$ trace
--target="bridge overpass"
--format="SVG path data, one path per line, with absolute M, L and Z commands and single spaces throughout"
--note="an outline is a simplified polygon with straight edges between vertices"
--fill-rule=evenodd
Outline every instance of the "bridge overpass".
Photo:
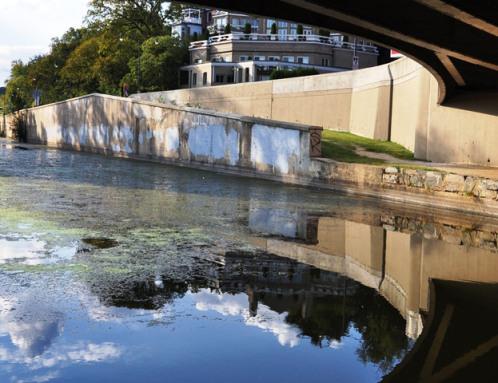
M 215 0 L 188 0 L 192 4 L 289 20 L 331 29 L 363 37 L 383 46 L 395 48 L 407 56 L 418 62 L 431 72 L 439 84 L 439 104 L 459 92 L 490 90 L 498 90 L 498 3 L 493 0 L 476 0 L 472 1 L 456 0 L 373 0 L 369 1 L 355 0 L 328 1 L 324 0 L 253 0 L 249 1 Z

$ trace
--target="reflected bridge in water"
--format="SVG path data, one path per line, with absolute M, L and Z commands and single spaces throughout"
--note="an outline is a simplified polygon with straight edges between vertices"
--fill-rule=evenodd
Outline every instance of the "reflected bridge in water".
M 395 369 L 385 377 L 385 381 L 415 382 L 420 381 L 468 381 L 477 375 L 494 382 L 498 377 L 494 363 L 498 356 L 498 334 L 496 330 L 498 290 L 498 259 L 496 227 L 493 222 L 479 223 L 470 218 L 454 217 L 422 217 L 416 214 L 401 215 L 395 212 L 382 213 L 367 211 L 363 214 L 341 212 L 332 217 L 315 215 L 311 213 L 262 210 L 256 207 L 250 212 L 249 225 L 255 234 L 254 241 L 269 252 L 326 270 L 340 273 L 363 285 L 376 289 L 406 319 L 406 334 L 416 341 L 415 346 Z M 280 222 L 288 223 L 284 229 Z

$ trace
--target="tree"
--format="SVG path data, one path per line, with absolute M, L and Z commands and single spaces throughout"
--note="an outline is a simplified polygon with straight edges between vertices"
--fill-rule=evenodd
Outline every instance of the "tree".
M 179 65 L 183 64 L 188 52 L 187 48 L 176 40 L 169 41 L 164 48 L 163 40 L 156 36 L 165 36 L 168 32 L 166 22 L 178 16 L 183 6 L 175 5 L 168 6 L 166 1 L 152 0 L 91 0 L 87 20 L 87 26 L 77 29 L 71 28 L 62 37 L 52 39 L 50 53 L 34 57 L 26 63 L 19 61 L 14 62 L 6 91 L 6 96 L 9 111 L 30 107 L 33 103 L 33 92 L 36 88 L 41 91 L 41 100 L 42 104 L 58 101 L 94 92 L 113 94 L 119 94 L 124 81 L 131 85 L 136 83 L 140 73 L 143 72 L 146 88 L 160 89 L 162 85 L 170 89 L 176 86 L 176 73 Z M 153 47 L 144 43 L 154 37 L 157 37 L 155 41 L 158 45 Z M 171 65 L 171 69 L 155 65 L 155 59 L 164 65 Z M 155 78 L 151 67 L 160 75 Z M 163 46 L 164 52 L 154 50 Z M 143 70 L 139 69 L 143 61 Z
M 131 60 L 141 55 L 141 46 L 136 40 L 128 38 L 124 38 L 117 35 L 111 30 L 106 30 L 97 38 L 99 54 L 94 65 L 94 69 L 98 76 L 99 85 L 98 88 L 99 92 L 103 93 L 119 95 L 123 84 L 123 78 L 130 72 L 129 64 Z
M 33 87 L 29 77 L 28 68 L 29 67 L 19 60 L 13 62 L 11 68 L 11 74 L 6 87 L 6 93 L 7 111 L 12 112 L 17 111 L 31 106 L 33 102 L 32 93 Z
M 225 25 L 224 32 L 226 34 L 230 34 L 232 33 L 231 24 L 227 23 L 229 24 Z
M 252 27 L 250 23 L 246 23 L 244 27 L 244 33 L 247 34 L 251 34 L 252 32 Z
M 69 97 L 75 97 L 84 94 L 98 92 L 99 84 L 99 77 L 95 67 L 99 54 L 98 38 L 94 37 L 86 40 L 75 49 L 70 55 L 61 71 L 61 77 L 67 85 L 69 93 Z
M 87 23 L 99 25 L 112 25 L 122 29 L 127 32 L 138 32 L 142 41 L 151 37 L 166 34 L 170 34 L 170 30 L 167 25 L 168 21 L 172 21 L 179 16 L 179 12 L 181 12 L 181 7 L 176 5 L 169 6 L 169 2 L 162 0 L 91 0 L 89 4 L 89 10 L 87 16 Z
M 170 36 L 159 36 L 146 40 L 142 46 L 142 53 L 140 57 L 130 61 L 130 74 L 123 80 L 131 84 L 137 84 L 140 82 L 140 90 L 151 91 L 175 89 L 178 85 L 178 74 L 180 66 L 184 64 L 188 58 L 188 48 L 186 44 L 178 38 Z
M 303 35 L 304 33 L 304 29 L 302 24 L 298 24 L 297 29 L 297 35 Z
M 273 23 L 271 26 L 271 33 L 272 35 L 276 35 L 277 33 L 277 27 L 276 23 Z

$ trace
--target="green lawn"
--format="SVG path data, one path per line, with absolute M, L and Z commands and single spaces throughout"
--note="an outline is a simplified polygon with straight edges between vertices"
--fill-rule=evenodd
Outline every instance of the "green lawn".
M 400 145 L 392 142 L 370 139 L 358 136 L 350 133 L 324 130 L 322 136 L 322 155 L 327 158 L 342 162 L 355 163 L 378 164 L 386 163 L 379 159 L 374 159 L 358 155 L 355 151 L 356 146 L 371 152 L 384 153 L 403 160 L 413 160 L 414 156 L 412 152 Z

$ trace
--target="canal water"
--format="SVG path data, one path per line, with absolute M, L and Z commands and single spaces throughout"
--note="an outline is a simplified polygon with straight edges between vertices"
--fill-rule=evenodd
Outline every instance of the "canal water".
M 497 283 L 496 229 L 485 220 L 433 216 L 316 190 L 147 163 L 32 147 L 25 149 L 0 140 L 0 382 L 93 382 L 375 382 L 397 373 L 398 365 L 413 351 L 431 311 L 431 281 L 435 279 Z

